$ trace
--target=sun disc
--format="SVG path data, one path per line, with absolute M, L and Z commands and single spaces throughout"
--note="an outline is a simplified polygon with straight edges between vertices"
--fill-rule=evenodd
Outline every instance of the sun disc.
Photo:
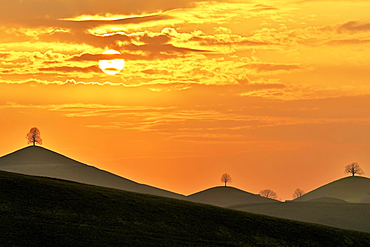
M 109 75 L 114 75 L 119 73 L 124 67 L 125 63 L 124 59 L 120 58 L 115 58 L 111 59 L 103 59 L 99 60 L 99 68 L 105 73 Z M 121 53 L 115 50 L 107 50 L 102 53 L 104 55 L 120 55 Z

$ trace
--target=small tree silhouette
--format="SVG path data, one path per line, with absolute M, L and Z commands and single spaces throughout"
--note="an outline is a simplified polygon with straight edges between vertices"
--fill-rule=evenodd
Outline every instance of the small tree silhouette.
M 28 144 L 32 143 L 33 145 L 34 147 L 36 143 L 41 145 L 42 144 L 42 140 L 40 136 L 40 131 L 35 127 L 33 127 L 27 135 L 26 137 L 28 141 Z
M 232 182 L 231 176 L 229 174 L 225 173 L 224 173 L 221 178 L 221 180 L 225 185 L 226 188 L 227 184 L 226 186 L 227 182 Z
M 273 191 L 269 189 L 265 189 L 260 191 L 260 196 L 272 199 L 276 199 L 277 198 L 277 194 Z
M 355 174 L 362 175 L 364 174 L 363 170 L 362 170 L 357 162 L 354 162 L 346 166 L 345 167 L 345 173 L 351 173 L 353 177 Z
M 298 188 L 294 191 L 293 196 L 294 199 L 301 197 L 304 193 L 304 191 L 299 188 Z

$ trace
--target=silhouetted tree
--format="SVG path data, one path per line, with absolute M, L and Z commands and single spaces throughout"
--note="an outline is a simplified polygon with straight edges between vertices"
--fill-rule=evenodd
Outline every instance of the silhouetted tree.
M 227 182 L 232 182 L 232 180 L 229 174 L 225 173 L 224 173 L 221 178 L 221 180 L 225 185 L 226 187 Z
M 269 189 L 265 189 L 260 191 L 260 196 L 272 199 L 276 199 L 277 198 L 277 194 L 273 191 Z
M 294 199 L 301 197 L 304 193 L 304 191 L 299 188 L 298 188 L 294 191 L 293 196 Z
M 361 175 L 365 174 L 364 173 L 357 162 L 354 162 L 346 166 L 345 167 L 345 173 L 351 173 L 353 177 L 356 174 Z
M 42 144 L 42 140 L 40 136 L 40 131 L 35 127 L 33 127 L 27 135 L 26 137 L 28 141 L 28 144 L 32 143 L 33 145 L 34 147 L 36 143 L 41 145 Z

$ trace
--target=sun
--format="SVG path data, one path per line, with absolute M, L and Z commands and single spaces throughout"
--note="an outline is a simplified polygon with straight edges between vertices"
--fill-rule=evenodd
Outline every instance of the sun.
M 125 63 L 124 59 L 120 58 L 119 59 L 121 53 L 115 50 L 107 50 L 103 52 L 102 55 L 106 55 L 107 59 L 103 59 L 99 60 L 99 68 L 105 73 L 109 75 L 114 75 L 119 73 L 124 67 Z M 109 55 L 112 58 L 108 59 Z

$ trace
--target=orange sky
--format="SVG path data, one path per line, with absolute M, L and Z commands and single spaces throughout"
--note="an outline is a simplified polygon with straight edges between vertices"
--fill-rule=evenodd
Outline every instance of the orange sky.
M 370 173 L 370 1 L 318 1 L 312 0 L 290 1 L 269 1 L 225 0 L 221 1 L 163 0 L 150 1 L 144 0 L 3 0 L 0 11 L 0 125 L 3 141 L 0 147 L 0 156 L 26 146 L 25 136 L 31 127 L 39 128 L 45 147 L 86 163 L 136 181 L 187 195 L 214 186 L 222 185 L 221 176 L 225 172 L 231 175 L 233 182 L 229 185 L 254 193 L 264 189 L 273 189 L 282 200 L 291 199 L 295 188 L 301 188 L 306 192 L 344 176 L 344 166 L 354 161 L 359 163 L 365 173 Z M 122 72 L 113 76 L 105 75 L 98 67 L 99 54 L 108 49 L 115 49 L 121 52 L 126 64 Z

